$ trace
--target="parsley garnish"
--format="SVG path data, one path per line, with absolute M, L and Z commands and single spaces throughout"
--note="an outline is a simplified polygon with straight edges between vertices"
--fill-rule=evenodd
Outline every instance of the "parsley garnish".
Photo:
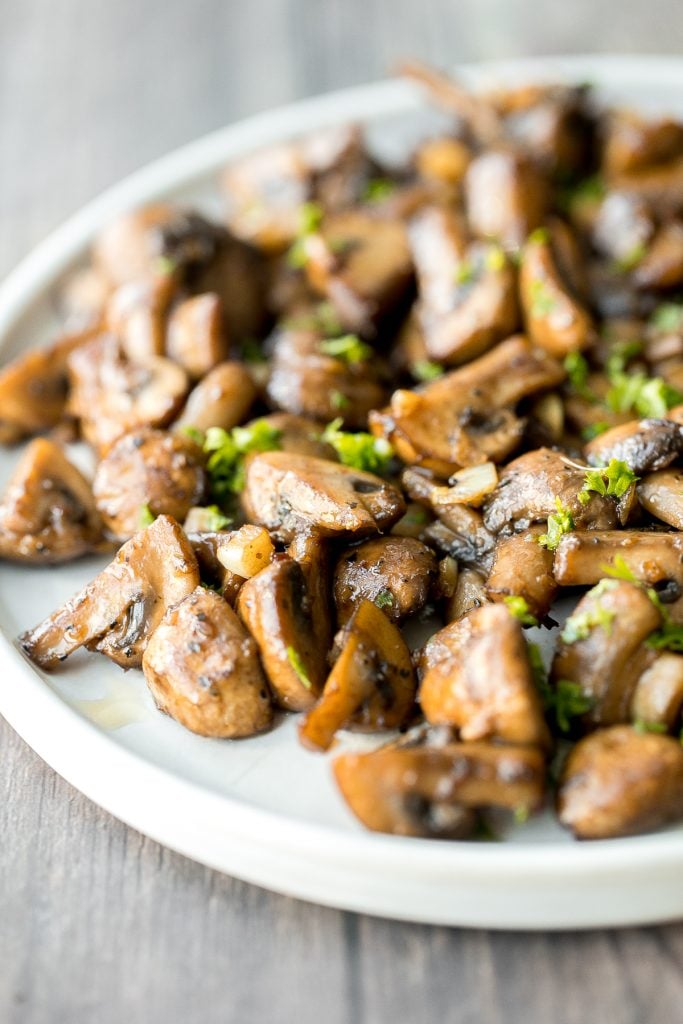
M 396 184 L 387 178 L 375 178 L 368 181 L 362 194 L 362 201 L 369 203 L 377 203 L 385 201 L 393 194 L 396 189 Z
M 593 698 L 583 692 L 580 684 L 569 680 L 559 680 L 555 686 L 552 709 L 558 729 L 565 734 L 571 732 L 572 719 L 583 715 L 590 711 L 594 704 Z
M 638 578 L 630 568 L 622 556 L 618 554 L 614 556 L 612 564 L 603 564 L 599 566 L 600 570 L 610 577 L 615 579 L 619 579 L 639 585 L 641 581 Z
M 661 303 L 654 312 L 649 322 L 651 326 L 660 331 L 665 332 L 676 332 L 683 329 L 683 304 L 671 303 Z
M 243 491 L 245 480 L 244 460 L 248 453 L 276 450 L 280 448 L 281 431 L 274 428 L 264 419 L 257 419 L 247 426 L 233 428 L 230 432 L 218 427 L 210 427 L 206 433 L 203 444 L 203 449 L 209 456 L 207 468 L 209 474 L 212 492 L 219 501 Z
M 262 350 L 258 341 L 251 337 L 246 337 L 240 343 L 240 354 L 243 361 L 252 364 L 258 364 L 266 362 L 266 357 Z
M 462 259 L 456 268 L 454 275 L 454 280 L 457 285 L 465 285 L 471 283 L 474 278 L 474 269 L 471 261 L 467 259 Z
M 340 411 L 348 408 L 351 404 L 349 398 L 341 391 L 334 389 L 330 392 L 330 402 L 333 408 Z
M 156 515 L 151 510 L 148 504 L 145 504 L 141 506 L 139 514 L 139 528 L 144 529 L 151 525 L 156 520 Z
M 547 532 L 539 537 L 537 542 L 551 551 L 555 551 L 563 535 L 573 530 L 575 526 L 573 518 L 570 511 L 563 506 L 559 498 L 556 498 L 557 513 L 549 515 L 547 522 Z
M 549 242 L 550 238 L 548 230 L 544 227 L 538 227 L 530 233 L 527 240 L 527 244 L 545 244 Z
M 584 505 L 590 503 L 592 491 L 602 496 L 610 496 L 620 499 L 639 479 L 627 464 L 613 457 L 607 467 L 586 470 L 584 485 L 578 495 L 579 501 Z
M 530 312 L 532 317 L 537 318 L 541 318 L 549 315 L 555 308 L 556 304 L 556 300 L 548 290 L 544 281 L 536 279 L 531 284 L 531 305 Z
M 363 342 L 354 334 L 348 334 L 340 337 L 320 341 L 319 348 L 323 354 L 335 357 L 350 364 L 358 363 L 368 360 L 374 351 L 370 346 Z
M 598 174 L 584 179 L 577 184 L 574 188 L 568 190 L 566 197 L 566 206 L 570 208 L 584 202 L 593 202 L 602 200 L 606 192 L 606 187 L 604 181 Z
M 337 418 L 328 425 L 321 436 L 321 440 L 331 445 L 335 450 L 342 464 L 364 471 L 379 473 L 385 473 L 393 457 L 393 450 L 388 441 L 383 438 L 376 438 L 371 434 L 363 432 L 352 433 L 340 430 L 344 420 Z
M 224 514 L 216 504 L 200 508 L 203 515 L 203 529 L 208 532 L 219 532 L 224 530 L 232 524 L 232 519 Z
M 676 652 L 683 652 L 683 626 L 670 621 L 665 616 L 666 620 L 661 628 L 650 635 L 646 642 L 648 647 L 661 651 L 664 650 L 670 650 Z
M 648 721 L 641 719 L 636 719 L 633 723 L 633 728 L 635 732 L 642 735 L 650 733 L 659 734 L 663 734 L 669 732 L 666 724 L 652 721 Z
M 411 364 L 410 369 L 412 375 L 417 381 L 426 382 L 437 379 L 445 373 L 444 369 L 439 363 L 431 361 L 427 359 L 418 360 Z
M 503 599 L 513 616 L 524 626 L 539 626 L 538 618 L 532 613 L 526 600 L 523 596 L 515 595 L 509 595 Z
M 642 260 L 646 254 L 646 247 L 643 242 L 638 242 L 626 253 L 614 261 L 613 266 L 614 271 L 618 273 L 626 273 L 634 269 Z
M 296 237 L 287 254 L 287 263 L 294 269 L 301 269 L 305 266 L 307 261 L 306 242 L 307 238 L 319 230 L 324 214 L 323 208 L 317 202 L 306 202 L 299 208 L 299 222 Z
M 613 371 L 610 377 L 612 385 L 606 396 L 607 405 L 614 411 L 623 413 L 633 411 L 641 417 L 664 418 L 669 409 L 683 401 L 683 394 L 669 385 L 661 377 L 649 377 L 643 372 L 628 374 L 621 371 Z
M 395 599 L 393 593 L 387 587 L 378 593 L 374 600 L 375 605 L 381 609 L 394 607 Z
M 312 690 L 313 686 L 306 672 L 301 658 L 298 652 L 291 646 L 287 646 L 286 650 L 288 659 L 301 684 L 308 690 Z
M 606 365 L 606 370 L 607 376 L 611 379 L 617 375 L 624 372 L 629 362 L 642 352 L 643 348 L 643 341 L 633 340 L 616 342 L 612 347 Z
M 589 366 L 584 356 L 579 352 L 571 352 L 565 357 L 563 365 L 568 376 L 569 382 L 572 388 L 578 395 L 587 400 L 591 401 L 595 401 L 596 396 L 588 386 Z
M 611 631 L 616 612 L 605 608 L 601 605 L 599 599 L 602 595 L 618 586 L 617 581 L 612 579 L 603 579 L 587 594 L 596 600 L 593 607 L 574 614 L 568 618 L 561 633 L 561 638 L 564 643 L 569 644 L 586 639 L 594 628 L 600 627 L 609 635 Z
M 527 822 L 530 815 L 530 808 L 526 805 L 519 805 L 514 808 L 514 819 L 517 824 L 523 824 Z
M 590 441 L 604 433 L 611 428 L 611 424 L 606 421 L 598 421 L 588 425 L 582 429 L 581 434 L 582 439 L 586 441 Z
M 501 246 L 493 245 L 487 249 L 484 262 L 487 270 L 491 272 L 499 272 L 503 270 L 506 265 L 507 260 L 505 252 Z

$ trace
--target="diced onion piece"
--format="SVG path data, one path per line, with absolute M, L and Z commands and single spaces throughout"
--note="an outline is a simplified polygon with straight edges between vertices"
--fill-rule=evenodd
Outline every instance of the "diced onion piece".
M 431 501 L 435 510 L 453 505 L 465 504 L 477 507 L 483 502 L 484 498 L 496 488 L 498 481 L 498 475 L 496 467 L 493 462 L 487 462 L 460 470 L 450 478 L 449 487 L 437 487 L 432 490 Z
M 244 578 L 250 578 L 268 565 L 272 560 L 274 552 L 274 547 L 268 531 L 262 527 L 251 525 L 245 525 L 228 537 L 218 546 L 217 557 L 221 564 L 231 572 Z

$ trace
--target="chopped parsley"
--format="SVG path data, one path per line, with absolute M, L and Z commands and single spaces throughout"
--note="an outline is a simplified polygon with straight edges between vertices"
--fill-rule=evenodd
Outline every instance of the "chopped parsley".
M 514 617 L 524 626 L 539 626 L 538 618 L 532 613 L 526 600 L 523 596 L 516 595 L 504 596 L 504 602 Z
M 664 734 L 669 732 L 666 724 L 652 721 L 648 721 L 641 719 L 636 719 L 633 723 L 633 728 L 635 732 L 642 735 L 650 733 L 653 734 Z
M 240 351 L 240 355 L 243 361 L 250 364 L 260 364 L 266 362 L 266 357 L 262 350 L 258 341 L 252 337 L 243 338 L 239 345 Z
M 627 273 L 634 269 L 643 259 L 646 254 L 646 245 L 642 242 L 638 242 L 627 252 L 614 261 L 613 266 L 613 270 L 617 273 Z
M 380 203 L 391 197 L 396 189 L 396 184 L 389 179 L 385 178 L 375 178 L 369 180 L 362 193 L 362 200 L 367 203 Z
M 439 378 L 445 373 L 444 369 L 439 363 L 426 359 L 422 359 L 412 363 L 410 367 L 410 372 L 415 379 L 421 382 L 428 382 Z
M 522 804 L 515 807 L 513 813 L 515 822 L 520 825 L 525 823 L 528 821 L 530 814 L 530 808 L 526 805 Z
M 388 441 L 383 438 L 376 438 L 371 434 L 363 432 L 352 433 L 341 431 L 342 419 L 338 418 L 328 424 L 321 436 L 321 440 L 331 445 L 335 450 L 342 464 L 356 469 L 380 474 L 386 472 L 393 457 L 393 450 Z
M 551 314 L 555 308 L 556 304 L 556 300 L 548 290 L 546 283 L 537 279 L 531 282 L 531 304 L 530 313 L 532 317 L 537 318 L 545 317 Z
M 618 370 L 610 374 L 611 387 L 606 396 L 607 405 L 615 412 L 625 413 L 633 411 L 641 417 L 664 418 L 669 409 L 683 401 L 683 394 L 669 385 L 660 377 L 649 377 L 643 372 L 628 374 Z
M 324 214 L 323 208 L 317 202 L 305 202 L 299 209 L 299 221 L 296 237 L 287 254 L 287 261 L 289 266 L 294 269 L 301 269 L 305 266 L 307 261 L 306 242 L 307 238 L 319 230 Z
M 340 411 L 349 408 L 350 404 L 351 404 L 349 398 L 341 391 L 334 389 L 330 393 L 330 402 L 333 408 Z
M 309 690 L 313 690 L 313 685 L 306 672 L 300 654 L 291 646 L 287 646 L 286 651 L 288 660 L 302 685 Z
M 596 397 L 588 385 L 589 369 L 588 363 L 584 356 L 579 352 L 571 352 L 565 357 L 563 365 L 568 377 L 571 388 L 581 397 L 590 401 L 595 401 Z
M 630 568 L 622 556 L 618 554 L 614 556 L 612 564 L 603 564 L 599 566 L 600 570 L 610 577 L 615 579 L 619 579 L 639 585 L 641 582 L 635 574 Z
M 232 519 L 224 514 L 216 504 L 200 508 L 203 515 L 203 528 L 208 532 L 219 532 L 228 528 L 232 523 Z
M 579 683 L 568 680 L 560 679 L 554 689 L 553 704 L 552 709 L 557 726 L 560 732 L 566 734 L 571 731 L 572 719 L 580 717 L 590 711 L 594 704 L 593 698 L 584 693 Z
M 178 268 L 178 263 L 166 255 L 160 255 L 157 260 L 157 269 L 160 274 L 166 276 L 170 276 L 175 273 Z
M 650 326 L 661 332 L 674 333 L 683 329 L 683 304 L 679 303 L 662 303 L 657 307 L 649 321 Z
M 582 429 L 581 434 L 582 439 L 586 441 L 590 441 L 604 433 L 611 428 L 611 424 L 606 421 L 598 421 L 588 425 Z
M 505 268 L 507 261 L 505 252 L 501 246 L 493 245 L 486 251 L 484 263 L 486 269 L 491 272 L 500 272 Z
M 455 270 L 454 277 L 455 283 L 460 286 L 468 284 L 472 282 L 474 278 L 474 268 L 470 260 L 466 259 L 462 259 L 459 263 Z
M 580 181 L 572 188 L 567 190 L 564 205 L 571 210 L 573 208 L 583 203 L 590 202 L 598 202 L 602 200 L 606 193 L 606 188 L 605 183 L 602 177 L 598 175 L 594 175 Z
M 620 499 L 639 478 L 626 463 L 613 457 L 607 467 L 586 470 L 584 485 L 578 495 L 579 501 L 584 505 L 589 504 L 593 492 L 603 496 L 609 496 Z
M 385 588 L 378 593 L 374 600 L 376 606 L 381 609 L 394 607 L 395 599 L 393 594 L 390 589 Z
M 557 512 L 549 516 L 547 522 L 547 532 L 539 537 L 537 542 L 551 551 L 555 551 L 563 535 L 572 531 L 575 527 L 574 520 L 570 511 L 564 507 L 559 498 L 556 498 L 556 502 Z
M 280 446 L 281 431 L 274 428 L 264 419 L 257 419 L 247 426 L 235 427 L 230 432 L 216 426 L 209 428 L 203 440 L 203 451 L 209 455 L 207 467 L 213 495 L 220 501 L 239 493 L 243 490 L 245 481 L 244 460 L 248 453 L 278 450 Z
M 369 359 L 373 353 L 373 349 L 354 334 L 348 334 L 340 337 L 323 340 L 319 343 L 319 348 L 322 353 L 339 359 L 350 364 L 360 363 Z
M 668 650 L 676 652 L 683 652 L 683 626 L 672 622 L 665 615 L 665 621 L 662 627 L 650 635 L 646 642 L 648 647 L 659 651 Z
M 527 240 L 527 244 L 545 244 L 549 242 L 550 238 L 548 230 L 544 227 L 538 227 L 530 233 Z
M 592 607 L 574 614 L 568 618 L 561 633 L 561 638 L 564 643 L 569 644 L 586 639 L 594 628 L 601 627 L 607 634 L 611 634 L 612 624 L 616 615 L 615 611 L 604 607 L 600 602 L 600 596 L 619 585 L 615 579 L 603 579 L 593 588 L 589 591 L 587 596 L 594 598 L 595 602 Z
M 156 520 L 156 515 L 151 510 L 148 504 L 145 504 L 141 506 L 139 514 L 139 529 L 144 529 L 151 525 Z
M 636 339 L 619 341 L 613 344 L 606 365 L 606 372 L 610 380 L 617 375 L 624 372 L 629 363 L 638 355 L 642 352 L 644 346 L 642 341 Z

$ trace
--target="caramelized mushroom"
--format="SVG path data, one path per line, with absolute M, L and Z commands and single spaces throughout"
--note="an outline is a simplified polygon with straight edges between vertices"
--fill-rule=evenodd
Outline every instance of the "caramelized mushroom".
M 526 601 L 530 611 L 536 618 L 541 619 L 547 615 L 558 588 L 553 575 L 553 553 L 537 542 L 542 529 L 538 527 L 510 537 L 500 537 L 496 546 L 493 563 L 486 584 L 486 593 L 491 601 L 503 601 L 508 597 L 520 596 Z
M 495 239 L 506 248 L 516 249 L 520 247 L 532 231 L 542 223 L 548 208 L 548 193 L 547 182 L 531 159 L 510 149 L 492 149 L 479 155 L 469 165 L 464 179 L 466 209 L 469 226 L 475 235 L 484 239 Z
M 644 645 L 644 641 L 661 623 L 660 613 L 643 589 L 629 582 L 612 579 L 605 579 L 583 597 L 565 625 L 552 667 L 554 681 L 569 681 L 577 684 L 591 706 L 584 718 L 585 724 L 594 727 L 629 722 L 631 702 L 638 679 L 655 657 L 654 651 Z
M 141 528 L 141 510 L 148 510 L 154 517 L 163 514 L 182 522 L 193 505 L 201 504 L 206 492 L 206 478 L 199 449 L 191 442 L 179 436 L 150 428 L 144 428 L 123 436 L 113 443 L 97 466 L 93 487 L 95 502 L 109 533 L 117 540 L 127 540 Z
M 596 531 L 576 531 L 562 536 L 555 553 L 554 574 L 559 586 L 579 586 L 592 585 L 611 572 L 631 573 L 639 581 L 651 586 L 661 587 L 667 584 L 671 598 L 678 598 L 683 591 L 683 533 L 661 532 L 631 529 L 627 531 L 600 530 Z
M 312 456 L 296 455 L 289 452 L 276 451 L 252 455 L 247 462 L 243 504 L 248 517 L 289 540 L 304 523 L 314 527 L 324 536 L 343 537 L 360 537 L 388 529 L 405 511 L 404 501 L 398 491 L 377 476 Z
M 636 171 L 663 163 L 683 153 L 683 125 L 669 118 L 646 119 L 634 111 L 621 109 L 613 112 L 606 118 L 605 135 L 602 153 L 602 166 L 605 173 L 610 176 Z
M 165 426 L 179 410 L 187 392 L 187 378 L 184 371 L 174 363 L 162 357 L 152 357 L 135 362 L 125 360 L 115 339 L 106 334 L 75 350 L 69 361 L 69 371 L 72 389 L 67 410 L 79 420 L 84 438 L 97 449 L 104 450 L 122 435 L 143 426 Z
M 224 362 L 215 367 L 193 388 L 181 413 L 174 426 L 178 428 L 192 427 L 200 431 L 205 431 L 212 427 L 218 427 L 229 430 L 241 423 L 247 415 L 256 397 L 256 389 L 250 375 L 242 364 L 235 362 Z
M 630 711 L 632 719 L 636 724 L 645 723 L 646 727 L 652 725 L 659 726 L 668 731 L 674 731 L 679 723 L 683 706 L 683 655 L 663 651 L 641 675 L 634 690 Z
M 678 530 L 683 530 L 683 472 L 673 469 L 665 469 L 650 473 L 638 484 L 637 491 L 639 502 L 647 512 Z
M 169 317 L 167 331 L 166 350 L 169 357 L 181 365 L 192 380 L 198 380 L 202 378 L 226 359 L 228 354 L 227 340 L 222 317 L 222 306 L 219 297 L 211 292 L 186 299 L 177 305 Z
M 489 600 L 484 576 L 474 568 L 465 568 L 459 571 L 455 589 L 452 597 L 447 600 L 444 617 L 448 624 L 461 618 L 474 609 L 486 604 Z
M 352 727 L 368 731 L 394 730 L 404 724 L 413 709 L 415 693 L 415 676 L 409 651 L 398 629 L 374 603 L 363 599 L 342 631 L 337 645 L 340 653 L 326 682 L 320 700 L 301 722 L 299 732 L 302 743 L 313 750 L 328 750 L 338 729 Z
M 418 665 L 421 676 L 419 700 L 426 718 L 431 724 L 457 727 L 463 740 L 498 739 L 504 742 L 548 746 L 549 735 L 533 680 L 525 643 L 520 624 L 502 604 L 488 604 L 474 609 L 458 620 L 449 624 L 431 638 L 424 647 Z
M 651 830 L 683 816 L 683 748 L 678 741 L 668 736 L 649 733 L 640 734 L 630 727 L 621 725 L 599 731 L 581 740 L 570 753 L 561 776 L 557 802 L 559 821 L 579 839 L 601 839 L 635 834 Z
M 388 746 L 367 754 L 345 754 L 335 759 L 333 766 L 336 780 L 344 798 L 355 815 L 367 827 L 378 832 L 434 838 L 464 838 L 472 832 L 474 822 L 468 809 L 492 806 L 529 811 L 536 809 L 542 804 L 545 782 L 545 767 L 543 755 L 537 748 L 528 746 L 497 746 L 485 743 L 450 743 L 439 746 Z
M 102 522 L 96 509 L 90 485 L 75 466 L 68 461 L 60 447 L 47 439 L 36 439 L 27 447 L 13 473 L 0 504 L 0 559 L 48 564 L 68 562 L 90 552 L 108 549 L 102 538 Z
M 522 336 L 515 336 L 499 344 L 489 353 L 417 390 L 396 390 L 386 411 L 369 414 L 370 427 L 377 436 L 386 436 L 404 462 L 420 464 L 442 476 L 449 476 L 457 469 L 491 460 L 500 461 L 516 447 L 521 438 L 523 423 L 514 412 L 515 405 L 524 397 L 558 384 L 564 377 L 563 367 L 545 353 L 535 348 Z
M 151 637 L 143 656 L 142 665 L 146 680 L 158 707 L 193 732 L 204 736 L 234 738 L 249 736 L 269 728 L 272 721 L 272 711 L 267 686 L 259 662 L 256 645 L 224 599 L 206 588 L 198 587 L 175 607 L 169 608 Z
M 168 314 L 175 287 L 173 279 L 167 276 L 130 281 L 116 288 L 107 301 L 104 320 L 106 330 L 118 339 L 125 357 L 133 361 L 142 360 L 155 356 L 163 356 L 165 351 Z
M 176 606 L 199 585 L 199 570 L 191 545 L 179 525 L 168 517 L 161 517 L 122 546 L 115 558 L 93 581 L 40 624 L 18 638 L 29 658 L 43 669 L 52 669 L 82 646 L 103 653 L 124 668 L 140 667 L 147 643 L 168 608 Z
M 617 459 L 626 463 L 637 474 L 662 469 L 668 466 L 683 454 L 683 426 L 667 419 L 645 419 L 638 421 L 631 421 L 615 427 L 601 434 L 586 445 L 584 451 L 587 461 L 594 466 L 607 465 L 611 459 Z
M 345 552 L 337 563 L 334 580 L 334 593 L 340 625 L 344 624 L 352 615 L 360 599 L 367 599 L 377 604 L 393 622 L 397 622 L 420 611 L 425 604 L 436 575 L 436 560 L 432 551 L 418 540 L 405 537 L 384 537 L 367 541 Z

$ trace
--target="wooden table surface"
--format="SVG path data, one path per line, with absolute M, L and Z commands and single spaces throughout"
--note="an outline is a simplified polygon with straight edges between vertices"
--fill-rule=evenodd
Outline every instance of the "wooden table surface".
M 672 1024 L 681 1018 L 683 999 L 683 925 L 580 934 L 504 934 L 393 923 L 311 906 L 234 881 L 168 851 L 111 818 L 57 777 L 0 719 L 0 1023 L 5 1024 L 156 1024 L 285 1022 L 339 1024 L 434 1021 L 521 1024 Z M 402 56 L 415 55 L 446 66 L 460 60 L 554 52 L 677 52 L 683 34 L 683 7 L 678 0 L 599 4 L 586 0 L 541 5 L 530 0 L 41 0 L 2 0 L 0 28 L 0 273 L 4 273 L 53 227 L 116 179 L 180 144 L 246 114 L 305 95 L 382 77 Z

